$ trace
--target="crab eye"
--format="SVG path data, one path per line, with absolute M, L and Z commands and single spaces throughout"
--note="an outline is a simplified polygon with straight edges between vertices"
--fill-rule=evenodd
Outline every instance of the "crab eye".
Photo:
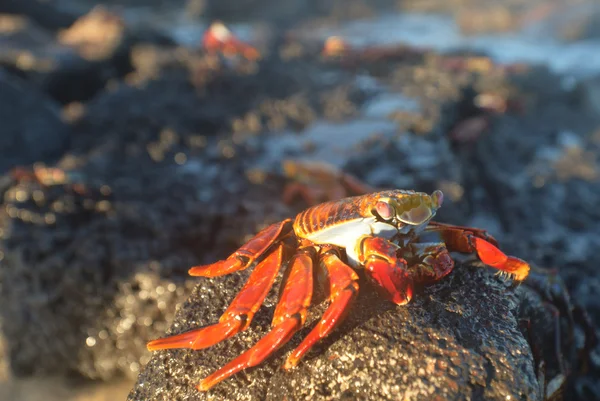
M 440 206 L 442 205 L 444 198 L 444 196 L 441 190 L 436 190 L 432 193 L 431 197 L 436 208 L 442 207 Z
M 383 201 L 378 201 L 375 207 L 376 210 L 379 216 L 385 220 L 391 219 L 393 217 L 394 213 L 394 212 L 391 206 L 387 203 Z

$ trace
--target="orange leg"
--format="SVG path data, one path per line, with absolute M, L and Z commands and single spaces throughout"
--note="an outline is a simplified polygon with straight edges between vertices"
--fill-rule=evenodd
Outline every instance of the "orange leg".
M 334 329 L 344 318 L 349 309 L 350 304 L 357 296 L 359 287 L 358 282 L 358 276 L 355 271 L 341 261 L 336 251 L 331 250 L 321 256 L 320 262 L 328 271 L 330 293 L 329 298 L 331 303 L 321 319 L 308 335 L 294 351 L 289 356 L 284 365 L 285 370 L 295 367 L 303 356 L 308 352 L 315 343 L 329 335 Z
M 432 227 L 439 229 L 433 231 L 454 230 L 460 231 L 464 232 L 467 231 L 478 237 L 487 241 L 498 247 L 498 243 L 496 239 L 490 234 L 485 230 L 471 227 L 454 225 L 442 223 L 431 220 L 426 230 L 430 231 Z M 460 239 L 460 236 L 455 237 Z
M 151 341 L 146 345 L 149 351 L 178 348 L 204 349 L 231 337 L 247 328 L 251 322 L 254 315 L 266 297 L 282 264 L 283 254 L 283 245 L 279 245 L 279 247 L 260 263 L 257 266 L 242 289 L 216 324 L 165 338 Z
M 314 249 L 310 247 L 299 253 L 292 259 L 290 270 L 274 315 L 272 326 L 272 330 L 247 351 L 203 380 L 197 388 L 201 391 L 206 391 L 221 381 L 248 367 L 256 366 L 287 342 L 303 325 L 307 316 L 307 310 L 311 301 L 313 290 L 313 265 Z
M 483 230 L 473 229 L 466 227 L 453 226 L 436 223 L 428 226 L 426 232 L 436 232 L 440 234 L 449 251 L 454 251 L 464 253 L 476 253 L 481 261 L 486 264 L 512 276 L 515 280 L 520 281 L 524 280 L 528 275 L 530 268 L 529 264 L 518 258 L 506 255 L 497 246 L 497 241 Z
M 359 262 L 365 266 L 365 271 L 367 275 L 377 286 L 382 296 L 399 305 L 403 305 L 407 303 L 411 300 L 413 292 L 413 282 L 407 271 L 407 264 L 406 260 L 397 257 L 398 246 L 381 237 L 365 236 L 359 242 Z
M 192 267 L 189 271 L 190 276 L 215 277 L 225 275 L 248 268 L 254 261 L 266 252 L 269 247 L 279 238 L 291 231 L 292 227 L 291 219 L 287 219 L 281 222 L 273 224 L 263 230 L 226 259 L 209 265 L 199 266 Z

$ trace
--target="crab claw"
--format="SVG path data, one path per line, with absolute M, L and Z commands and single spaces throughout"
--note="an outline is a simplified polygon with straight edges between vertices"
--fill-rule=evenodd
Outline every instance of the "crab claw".
M 368 276 L 377 287 L 382 296 L 399 305 L 405 305 L 412 299 L 413 291 L 413 282 L 407 271 L 407 264 L 405 260 L 396 256 L 397 246 L 382 238 L 378 237 L 365 236 L 363 240 L 359 242 L 360 246 L 359 251 L 359 261 L 364 264 Z
M 412 280 L 405 270 L 406 264 L 399 263 L 392 264 L 385 260 L 381 259 L 371 259 L 365 265 L 367 273 L 377 286 L 381 295 L 397 305 L 406 305 L 412 298 L 413 293 L 412 284 Z
M 484 264 L 497 269 L 501 272 L 511 276 L 515 280 L 522 281 L 529 275 L 530 267 L 528 263 L 518 258 L 512 256 L 508 256 L 497 247 L 497 241 L 485 231 L 469 227 L 450 225 L 431 221 L 426 230 L 430 232 L 437 232 L 442 238 L 447 247 L 450 252 L 475 253 Z
M 472 237 L 476 251 L 481 261 L 486 264 L 509 274 L 517 281 L 522 281 L 528 276 L 530 268 L 528 263 L 518 258 L 512 256 L 508 256 L 495 246 L 482 238 Z

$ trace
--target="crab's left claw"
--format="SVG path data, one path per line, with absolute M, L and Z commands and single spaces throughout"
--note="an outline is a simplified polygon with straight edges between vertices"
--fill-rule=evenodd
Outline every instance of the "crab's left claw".
M 436 222 L 431 222 L 426 230 L 429 232 L 435 232 L 439 234 L 446 245 L 449 251 L 465 253 L 476 253 L 480 260 L 484 263 L 499 270 L 499 271 L 507 274 L 517 281 L 522 281 L 529 275 L 530 267 L 528 263 L 518 258 L 507 255 L 498 248 L 496 240 L 485 231 L 468 227 L 449 225 Z
M 529 275 L 530 267 L 528 263 L 518 258 L 507 255 L 495 246 L 483 239 L 476 237 L 471 238 L 478 256 L 482 262 L 486 264 L 510 275 L 517 281 L 522 281 Z

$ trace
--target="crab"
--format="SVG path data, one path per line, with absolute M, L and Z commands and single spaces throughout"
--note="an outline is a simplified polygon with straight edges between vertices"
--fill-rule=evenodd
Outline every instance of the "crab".
M 210 347 L 248 328 L 255 314 L 267 296 L 281 267 L 286 268 L 278 303 L 274 313 L 271 331 L 245 352 L 201 381 L 197 387 L 201 391 L 205 391 L 242 370 L 259 364 L 288 342 L 305 323 L 313 294 L 313 281 L 324 279 L 328 287 L 328 306 L 321 319 L 285 361 L 284 370 L 293 369 L 316 343 L 329 335 L 340 323 L 348 312 L 359 291 L 359 277 L 356 270 L 363 269 L 366 277 L 385 299 L 399 305 L 405 305 L 411 300 L 416 285 L 431 284 L 448 275 L 455 266 L 449 252 L 469 253 L 475 255 L 485 264 L 518 281 L 524 280 L 529 272 L 529 264 L 498 249 L 496 240 L 483 230 L 431 221 L 443 202 L 443 194 L 438 189 L 431 194 L 397 189 L 378 192 L 327 202 L 308 208 L 296 216 L 268 226 L 227 258 L 212 264 L 193 267 L 188 271 L 191 276 L 215 277 L 229 274 L 255 266 L 246 283 L 216 324 L 148 342 L 150 351 L 168 349 L 187 348 L 196 350 Z
M 249 60 L 254 61 L 260 59 L 260 52 L 255 48 L 239 39 L 220 21 L 216 21 L 212 23 L 203 36 L 202 41 L 202 45 L 209 54 L 215 54 L 220 53 L 227 57 L 230 57 L 240 55 Z
M 282 197 L 284 202 L 289 205 L 293 203 L 297 196 L 301 197 L 308 206 L 317 205 L 320 201 L 331 201 L 346 197 L 350 195 L 362 195 L 366 193 L 375 192 L 374 188 L 363 182 L 356 177 L 344 171 L 329 163 L 304 160 L 287 159 L 283 161 L 282 166 L 285 177 L 292 181 L 285 186 Z

